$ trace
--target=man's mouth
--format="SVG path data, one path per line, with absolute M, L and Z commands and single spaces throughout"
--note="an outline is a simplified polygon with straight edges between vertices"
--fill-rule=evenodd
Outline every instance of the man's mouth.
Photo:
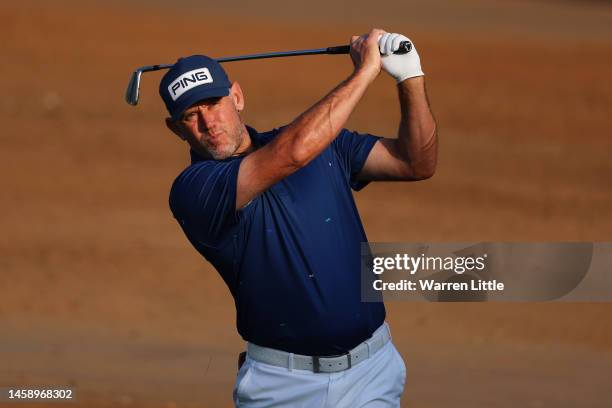
M 209 128 L 205 130 L 209 135 L 214 136 L 218 135 L 224 132 L 222 128 Z
M 212 141 L 218 141 L 223 133 L 222 131 L 208 131 L 208 139 Z
M 210 133 L 209 131 L 209 133 L 205 139 L 205 143 L 211 147 L 215 147 L 221 144 L 222 139 L 221 134 L 222 136 L 222 132 L 216 133 Z

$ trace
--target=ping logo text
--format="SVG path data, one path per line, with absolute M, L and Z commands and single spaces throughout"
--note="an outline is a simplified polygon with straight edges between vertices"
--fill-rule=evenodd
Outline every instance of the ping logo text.
M 207 68 L 199 68 L 194 70 L 186 72 L 174 80 L 168 87 L 168 91 L 173 101 L 175 101 L 185 92 L 195 87 L 205 84 L 214 82 L 212 76 Z

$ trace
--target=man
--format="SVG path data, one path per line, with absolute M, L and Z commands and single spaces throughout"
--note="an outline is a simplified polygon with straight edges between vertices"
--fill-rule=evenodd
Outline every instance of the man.
M 407 369 L 390 339 L 383 302 L 360 302 L 360 244 L 367 241 L 350 189 L 359 190 L 372 180 L 422 180 L 432 176 L 436 166 L 437 145 L 436 126 L 428 105 L 417 49 L 403 55 L 392 54 L 407 37 L 374 29 L 369 34 L 351 38 L 352 74 L 325 97 L 285 127 L 261 134 L 244 124 L 239 116 L 245 105 L 242 90 L 237 82 L 230 83 L 221 66 L 207 57 L 196 56 L 180 59 L 160 82 L 160 93 L 171 116 L 165 120 L 169 129 L 190 145 L 192 164 L 177 177 L 170 192 L 170 208 L 192 245 L 217 269 L 233 295 L 237 311 L 237 331 L 248 342 L 246 360 L 239 370 L 233 396 L 237 407 L 366 407 L 399 406 Z M 389 139 L 343 130 L 344 123 L 382 68 L 396 80 L 402 114 L 397 139 Z

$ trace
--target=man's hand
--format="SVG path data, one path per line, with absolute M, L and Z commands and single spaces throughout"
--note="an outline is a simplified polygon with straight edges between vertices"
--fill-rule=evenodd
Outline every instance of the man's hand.
M 370 80 L 374 80 L 381 70 L 381 59 L 380 50 L 378 42 L 378 38 L 386 32 L 380 29 L 372 29 L 370 33 L 359 36 L 353 36 L 351 39 L 351 45 L 350 54 L 354 65 L 355 73 L 364 73 Z
M 424 75 L 420 63 L 420 59 L 414 44 L 406 37 L 400 34 L 394 33 L 383 33 L 378 42 L 382 59 L 382 68 L 399 83 L 406 79 Z M 409 41 L 413 44 L 411 51 L 405 54 L 393 54 L 393 52 L 398 50 L 400 45 L 404 41 Z

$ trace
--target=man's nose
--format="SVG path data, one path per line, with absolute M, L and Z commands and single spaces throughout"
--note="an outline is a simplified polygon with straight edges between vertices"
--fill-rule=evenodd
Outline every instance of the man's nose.
M 199 111 L 198 109 L 199 126 L 204 130 L 208 129 L 211 125 L 213 121 L 213 116 L 209 110 L 204 106 L 200 106 Z

